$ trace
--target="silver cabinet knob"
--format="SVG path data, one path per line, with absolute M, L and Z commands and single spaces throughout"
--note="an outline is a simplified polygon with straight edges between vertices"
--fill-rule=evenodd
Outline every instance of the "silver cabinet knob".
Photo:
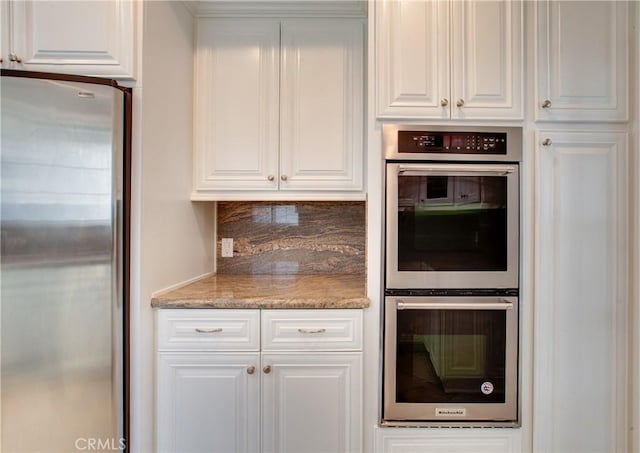
M 288 179 L 286 175 L 281 175 L 280 179 L 283 181 L 287 181 L 287 179 Z
M 465 103 L 463 99 L 458 99 L 456 103 L 456 106 L 459 107 L 463 107 Z
M 552 140 L 550 138 L 546 138 L 542 141 L 542 145 L 545 146 L 550 146 L 552 144 Z
M 22 60 L 14 53 L 10 53 L 9 56 L 9 60 L 13 62 L 22 63 Z
M 541 105 L 542 108 L 550 108 L 552 104 L 550 100 L 546 99 L 548 100 L 544 100 Z
M 247 369 L 247 373 L 250 375 L 253 375 L 254 374 L 256 369 L 255 366 L 249 366 Z
M 269 374 L 271 371 L 271 367 L 272 366 L 268 365 L 263 368 L 263 371 L 265 374 Z
M 275 178 L 274 175 L 268 175 L 267 179 L 269 180 L 267 181 L 274 181 Z
M 444 98 L 440 100 L 440 104 L 443 108 L 444 107 L 448 106 L 449 102 L 448 99 Z

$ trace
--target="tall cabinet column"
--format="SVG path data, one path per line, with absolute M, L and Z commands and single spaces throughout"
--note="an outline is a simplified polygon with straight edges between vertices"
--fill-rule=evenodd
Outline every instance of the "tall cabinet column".
M 536 213 L 536 264 L 534 391 L 534 451 L 579 451 L 584 452 L 625 451 L 626 412 L 627 338 L 628 295 L 626 290 L 627 248 L 627 133 L 597 132 L 572 132 L 541 130 L 536 133 L 536 184 L 537 188 Z

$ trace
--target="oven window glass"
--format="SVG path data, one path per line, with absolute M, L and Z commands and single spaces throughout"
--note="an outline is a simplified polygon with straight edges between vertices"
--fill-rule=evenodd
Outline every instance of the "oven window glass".
M 506 310 L 397 310 L 396 399 L 397 403 L 505 403 Z
M 398 271 L 507 271 L 507 176 L 405 176 L 399 175 L 398 180 Z

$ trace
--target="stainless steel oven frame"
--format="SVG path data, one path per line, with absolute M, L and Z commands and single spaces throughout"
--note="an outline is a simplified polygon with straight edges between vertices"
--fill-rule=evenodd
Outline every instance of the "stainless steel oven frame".
M 394 426 L 460 426 L 461 422 L 467 426 L 506 426 L 515 427 L 519 426 L 518 390 L 518 346 L 519 336 L 518 297 L 473 297 L 385 296 L 384 349 L 384 373 L 383 410 L 382 425 Z M 397 310 L 506 310 L 505 388 L 505 403 L 401 403 L 396 401 Z
M 386 169 L 386 284 L 387 289 L 463 288 L 467 289 L 480 288 L 502 289 L 507 288 L 517 288 L 519 284 L 519 167 L 517 163 L 481 163 L 413 162 L 387 162 Z M 398 178 L 404 176 L 506 176 L 507 182 L 507 266 L 506 271 L 398 271 Z

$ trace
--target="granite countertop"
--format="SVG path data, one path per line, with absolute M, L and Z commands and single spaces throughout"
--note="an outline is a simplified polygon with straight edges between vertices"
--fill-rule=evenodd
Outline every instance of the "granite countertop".
M 290 309 L 295 308 L 302 309 L 332 309 L 367 308 L 370 302 L 366 295 L 365 275 L 336 274 L 304 275 L 240 275 L 218 274 L 209 276 L 174 290 L 159 294 L 152 298 L 151 305 L 155 308 L 217 308 L 236 309 L 247 308 Z

